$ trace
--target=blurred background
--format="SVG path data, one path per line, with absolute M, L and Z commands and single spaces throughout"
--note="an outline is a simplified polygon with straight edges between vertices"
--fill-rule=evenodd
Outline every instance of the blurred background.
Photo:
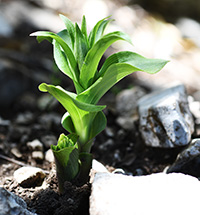
M 49 102 L 49 98 L 38 91 L 37 86 L 42 82 L 60 84 L 69 90 L 73 90 L 70 81 L 59 72 L 53 61 L 51 44 L 44 42 L 38 44 L 35 38 L 29 36 L 32 32 L 40 30 L 46 30 L 57 32 L 63 29 L 64 25 L 58 15 L 62 13 L 74 22 L 80 23 L 82 16 L 85 14 L 88 26 L 89 31 L 98 20 L 110 15 L 116 20 L 110 24 L 107 31 L 120 30 L 129 34 L 134 45 L 132 46 L 124 42 L 116 42 L 106 53 L 106 57 L 114 52 L 122 50 L 130 50 L 152 58 L 162 58 L 171 61 L 162 71 L 155 75 L 150 75 L 142 73 L 134 73 L 130 78 L 133 85 L 139 84 L 147 88 L 152 89 L 162 87 L 176 81 L 182 82 L 186 87 L 187 91 L 200 101 L 200 1 L 192 0 L 72 0 L 0 0 L 0 116 L 5 118 L 14 116 L 16 111 L 31 110 L 39 107 L 42 111 L 43 106 Z

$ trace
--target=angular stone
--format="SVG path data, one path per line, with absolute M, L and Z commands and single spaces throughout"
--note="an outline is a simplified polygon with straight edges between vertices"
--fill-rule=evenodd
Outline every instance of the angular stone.
M 26 202 L 22 199 L 16 195 L 8 191 L 1 187 L 0 188 L 0 214 L 3 215 L 37 215 L 36 213 L 31 213 L 33 212 L 28 211 Z
M 193 139 L 186 149 L 185 149 L 180 153 L 179 153 L 175 162 L 167 169 L 167 173 L 178 172 L 194 176 L 199 178 L 200 176 L 200 170 L 199 166 L 200 164 L 200 138 L 196 139 Z
M 173 173 L 169 174 L 159 173 L 146 176 L 135 176 L 135 177 L 109 173 L 97 173 L 92 184 L 92 190 L 90 198 L 90 215 L 112 215 L 116 214 L 137 215 L 172 215 L 179 214 L 183 215 L 194 214 L 199 214 L 199 202 L 200 182 L 194 177 L 178 173 Z
M 189 109 L 186 92 L 183 85 L 176 85 L 176 86 L 161 90 L 161 91 L 150 94 L 142 98 L 138 101 L 138 105 L 140 129 L 141 134 L 144 140 L 146 145 L 156 147 L 170 148 L 187 145 L 191 139 L 191 135 L 194 131 L 194 124 L 192 115 Z
M 14 177 L 17 182 L 23 187 L 28 188 L 32 187 L 41 186 L 44 179 L 46 175 L 44 171 L 42 169 L 35 167 L 22 167 L 18 169 L 14 172 Z

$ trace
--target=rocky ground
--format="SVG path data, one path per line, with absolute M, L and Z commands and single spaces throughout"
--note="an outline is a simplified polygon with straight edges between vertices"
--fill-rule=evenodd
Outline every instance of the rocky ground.
M 138 5 L 126 5 L 124 1 L 114 2 L 95 1 L 97 5 L 89 1 L 75 1 L 66 5 L 63 0 L 55 5 L 53 1 L 1 1 L 0 14 L 0 110 L 0 185 L 21 197 L 26 201 L 29 210 L 41 215 L 50 214 L 89 214 L 89 198 L 92 186 L 88 183 L 82 187 L 75 187 L 66 182 L 66 192 L 60 197 L 57 188 L 57 180 L 55 174 L 55 169 L 49 149 L 51 144 L 55 144 L 60 133 L 65 132 L 60 125 L 60 119 L 64 111 L 62 107 L 48 95 L 40 93 L 37 89 L 38 84 L 45 82 L 61 85 L 72 92 L 73 87 L 68 79 L 59 73 L 53 62 L 51 46 L 47 43 L 38 44 L 29 34 L 37 30 L 45 29 L 56 31 L 63 27 L 58 17 L 58 13 L 62 12 L 74 21 L 80 21 L 83 12 L 88 16 L 89 27 L 94 24 L 90 7 L 98 8 L 95 18 L 99 19 L 111 14 L 117 20 L 110 28 L 119 28 L 129 34 L 133 38 L 134 47 L 118 44 L 110 48 L 107 55 L 118 50 L 127 49 L 132 49 L 148 57 L 155 57 L 170 59 L 170 62 L 163 71 L 153 76 L 137 73 L 123 80 L 104 96 L 100 103 L 108 105 L 105 112 L 108 121 L 107 128 L 96 139 L 92 149 L 94 158 L 104 164 L 111 172 L 117 168 L 123 169 L 127 175 L 147 175 L 153 173 L 161 172 L 175 161 L 178 153 L 183 150 L 185 146 L 170 148 L 161 148 L 146 146 L 139 130 L 139 119 L 136 102 L 140 98 L 153 91 L 160 89 L 163 85 L 168 86 L 173 81 L 179 81 L 183 83 L 189 95 L 190 107 L 195 121 L 195 129 L 192 135 L 192 139 L 200 137 L 200 104 L 200 88 L 199 83 L 200 71 L 199 58 L 200 54 L 198 34 L 200 30 L 199 23 L 194 20 L 178 17 L 175 24 L 167 23 L 154 17 Z M 29 182 L 24 185 L 20 184 L 14 177 L 14 172 L 22 166 L 40 167 L 44 172 L 45 176 L 43 184 Z M 124 100 L 127 91 L 122 91 L 127 89 L 132 99 Z M 188 22 L 192 30 L 188 33 L 185 26 Z

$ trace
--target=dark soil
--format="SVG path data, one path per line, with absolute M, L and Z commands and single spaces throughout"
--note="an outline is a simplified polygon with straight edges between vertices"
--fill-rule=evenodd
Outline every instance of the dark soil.
M 65 190 L 63 194 L 59 194 L 58 189 L 58 184 L 56 176 L 55 171 L 51 171 L 47 176 L 44 183 L 48 185 L 48 187 L 44 189 L 38 189 L 37 187 L 33 188 L 24 188 L 18 185 L 12 178 L 8 179 L 3 179 L 3 186 L 8 190 L 14 193 L 23 198 L 26 202 L 30 210 L 38 214 L 45 215 L 67 215 L 65 214 L 74 215 L 84 214 L 83 215 L 89 214 L 89 198 L 91 189 L 89 183 L 84 185 L 81 187 L 77 187 L 68 182 L 65 183 Z
M 55 175 L 52 176 L 47 179 L 47 183 L 51 186 L 50 187 L 34 195 L 32 199 L 27 201 L 30 208 L 35 209 L 35 210 L 37 214 L 48 215 L 64 215 L 68 214 L 70 215 L 89 214 L 89 204 L 90 188 L 90 184 L 85 184 L 85 185 L 81 187 L 77 187 L 68 182 L 65 183 L 65 191 L 61 196 L 58 192 L 57 187 L 57 181 Z

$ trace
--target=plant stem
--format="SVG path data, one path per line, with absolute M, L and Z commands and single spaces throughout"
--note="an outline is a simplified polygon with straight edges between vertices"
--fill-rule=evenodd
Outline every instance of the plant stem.
M 89 181 L 89 174 L 92 167 L 92 161 L 93 157 L 91 153 L 87 153 L 83 152 L 84 153 L 80 153 L 79 158 L 80 162 L 81 162 L 79 175 L 77 179 L 77 185 L 81 186 Z

